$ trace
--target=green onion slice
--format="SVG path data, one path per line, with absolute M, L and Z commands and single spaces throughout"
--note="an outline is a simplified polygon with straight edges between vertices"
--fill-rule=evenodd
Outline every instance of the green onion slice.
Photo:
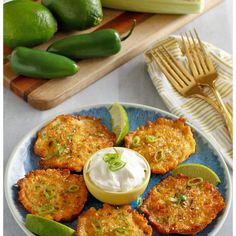
M 66 190 L 69 192 L 73 192 L 71 193 L 78 191 L 80 187 L 77 185 L 73 185 L 71 186 Z
M 203 178 L 201 177 L 196 177 L 191 179 L 187 182 L 187 186 L 191 186 L 189 187 L 194 186 L 201 184 L 202 182 L 203 184 Z
M 108 166 L 111 171 L 117 171 L 123 168 L 126 164 L 127 163 L 120 160 L 115 160 L 115 161 L 109 164 L 109 166 Z
M 114 148 L 115 153 L 109 153 L 105 154 L 105 157 L 104 155 L 103 159 L 106 163 L 110 163 L 114 161 L 115 160 L 120 159 L 121 156 L 117 149 Z
M 133 147 L 137 147 L 140 146 L 140 142 L 141 140 L 139 136 L 135 136 L 132 140 L 132 145 Z
M 39 206 L 36 211 L 40 214 L 43 215 L 55 212 L 56 210 L 54 206 L 47 204 L 45 205 Z
M 156 151 L 154 155 L 154 161 L 158 163 L 164 159 L 164 153 L 163 149 Z
M 128 235 L 126 236 L 130 235 L 130 230 L 129 230 L 124 227 L 117 227 L 119 228 L 114 228 L 116 229 L 112 230 L 112 233 L 116 234 L 114 235 L 117 236 L 124 236 Z
M 110 163 L 117 159 L 119 159 L 119 158 L 116 153 L 110 153 L 106 154 L 103 158 L 103 159 L 106 163 Z
M 122 168 L 126 165 L 126 162 L 125 162 L 121 160 L 121 156 L 119 152 L 114 147 L 115 153 L 109 153 L 105 154 L 103 158 L 104 162 L 106 162 L 108 164 L 108 168 L 112 171 L 116 171 L 121 169 Z
M 47 137 L 47 136 L 46 132 L 43 132 L 42 134 L 42 138 L 44 141 Z
M 182 194 L 178 197 L 171 197 L 170 200 L 172 203 L 177 203 L 177 205 L 179 205 L 183 202 L 187 201 L 187 196 L 183 194 Z
M 117 218 L 118 224 L 119 225 L 125 225 L 125 227 L 129 227 L 130 225 L 128 221 L 127 222 L 127 218 L 124 213 L 120 213 L 122 214 L 119 214 Z
M 93 220 L 92 218 L 92 223 L 91 224 L 93 228 L 96 233 L 101 232 L 102 228 L 102 226 L 100 220 L 99 220 L 95 218 Z
M 187 199 L 186 195 L 181 194 L 178 199 L 178 200 L 177 204 L 180 205 L 181 203 L 186 201 Z
M 55 130 L 59 127 L 61 123 L 59 123 L 55 124 L 52 128 L 54 130 Z
M 61 144 L 60 143 L 56 143 L 56 151 L 55 156 L 60 157 L 63 153 L 65 150 L 65 148 L 61 146 Z
M 55 196 L 54 191 L 55 193 L 55 187 L 53 186 L 46 186 L 45 190 L 44 188 L 44 193 L 45 197 L 49 200 L 53 198 Z
M 137 199 L 137 208 L 140 208 L 142 206 L 143 200 L 141 196 L 140 195 Z
M 157 141 L 157 137 L 152 135 L 148 135 L 146 136 L 146 140 L 148 143 L 152 143 Z
M 69 134 L 67 137 L 68 140 L 71 141 L 72 141 L 73 137 L 73 134 Z

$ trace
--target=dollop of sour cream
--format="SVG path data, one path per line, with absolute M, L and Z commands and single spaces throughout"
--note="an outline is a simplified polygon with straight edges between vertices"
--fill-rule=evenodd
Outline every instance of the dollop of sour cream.
M 114 148 L 107 148 L 100 151 L 95 154 L 92 158 L 89 164 L 88 170 L 88 174 L 92 182 L 99 187 L 106 191 L 123 192 L 129 191 L 138 186 L 144 181 L 145 177 L 148 167 L 145 161 L 141 158 L 139 154 L 132 150 L 126 148 L 122 148 L 116 147 L 115 149 L 119 152 L 121 160 L 125 162 L 125 166 L 120 169 L 116 171 L 111 171 L 108 166 L 108 164 L 102 158 L 108 153 L 115 153 Z

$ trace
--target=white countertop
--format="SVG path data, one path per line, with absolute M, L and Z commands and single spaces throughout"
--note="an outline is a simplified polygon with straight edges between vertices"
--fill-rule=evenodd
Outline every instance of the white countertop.
M 139 55 L 127 63 L 112 72 L 92 85 L 53 109 L 46 111 L 38 111 L 30 106 L 7 89 L 4 89 L 4 168 L 15 145 L 20 141 L 23 136 L 38 124 L 55 116 L 56 114 L 63 113 L 68 110 L 75 110 L 80 106 L 99 103 L 111 103 L 115 101 L 136 103 L 143 104 L 159 108 L 164 110 L 168 110 L 157 93 L 148 75 L 144 61 L 143 55 Z M 225 0 L 224 2 L 207 13 L 181 29 L 181 30 L 174 33 L 184 32 L 191 29 L 196 28 L 200 34 L 202 39 L 215 45 L 232 54 L 232 11 L 233 0 Z M 23 236 L 25 235 L 14 220 L 5 201 L 4 208 L 4 236 Z M 232 208 L 222 228 L 216 236 L 228 235 L 229 236 L 233 235 L 232 228 Z

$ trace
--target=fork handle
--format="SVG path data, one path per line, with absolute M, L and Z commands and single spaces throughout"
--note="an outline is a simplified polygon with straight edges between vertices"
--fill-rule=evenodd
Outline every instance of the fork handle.
M 215 101 L 203 93 L 201 94 L 194 94 L 194 97 L 202 98 L 201 99 L 206 101 L 208 103 L 214 108 L 215 108 L 220 115 L 222 113 L 222 110 L 221 109 Z
M 230 117 L 227 109 L 227 113 L 223 111 L 223 108 L 219 106 L 219 103 L 213 100 L 203 93 L 201 94 L 195 94 L 194 97 L 197 97 L 202 99 L 209 103 L 209 104 L 215 108 L 220 115 L 222 115 L 225 121 L 226 126 L 228 130 L 231 140 L 233 140 L 233 125 L 231 117 Z M 224 105 L 225 109 L 227 108 Z M 220 96 L 221 102 L 222 100 Z M 218 92 L 217 89 L 216 92 Z
M 220 108 L 221 108 L 221 113 L 225 120 L 227 128 L 228 128 L 229 134 L 232 141 L 233 139 L 233 123 L 231 114 L 230 114 L 225 105 L 221 97 L 221 96 L 215 86 L 215 84 L 214 84 L 210 87 L 213 92 L 214 93 Z

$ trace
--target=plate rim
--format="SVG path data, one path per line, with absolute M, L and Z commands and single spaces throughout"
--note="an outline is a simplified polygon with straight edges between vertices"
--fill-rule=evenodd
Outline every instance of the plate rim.
M 17 217 L 15 214 L 15 210 L 14 205 L 10 196 L 8 185 L 9 177 L 8 179 L 9 173 L 9 169 L 12 163 L 14 157 L 17 151 L 23 142 L 34 134 L 41 128 L 43 127 L 58 115 L 63 114 L 69 114 L 79 112 L 83 110 L 89 109 L 93 109 L 101 107 L 108 107 L 113 105 L 112 101 L 107 103 L 100 103 L 83 105 L 73 109 L 69 109 L 62 112 L 60 111 L 54 114 L 49 116 L 47 119 L 36 126 L 24 135 L 18 142 L 15 146 L 11 153 L 9 157 L 5 168 L 4 179 L 4 194 L 6 199 L 7 205 L 13 217 L 16 222 L 27 236 L 36 236 L 30 232 L 25 226 Z M 226 176 L 228 180 L 229 190 L 228 203 L 225 209 L 220 222 L 218 223 L 210 234 L 212 236 L 216 235 L 223 225 L 229 213 L 230 208 L 232 200 L 232 183 L 231 178 L 228 167 L 226 164 L 225 160 L 220 151 L 216 150 L 211 141 L 206 134 L 189 122 L 185 122 L 198 133 L 212 146 L 217 155 L 221 160 L 222 167 L 226 172 Z M 151 110 L 157 112 L 176 119 L 178 118 L 178 116 L 162 109 L 146 105 L 126 102 L 121 102 L 120 100 L 120 104 L 126 107 L 130 107 Z

